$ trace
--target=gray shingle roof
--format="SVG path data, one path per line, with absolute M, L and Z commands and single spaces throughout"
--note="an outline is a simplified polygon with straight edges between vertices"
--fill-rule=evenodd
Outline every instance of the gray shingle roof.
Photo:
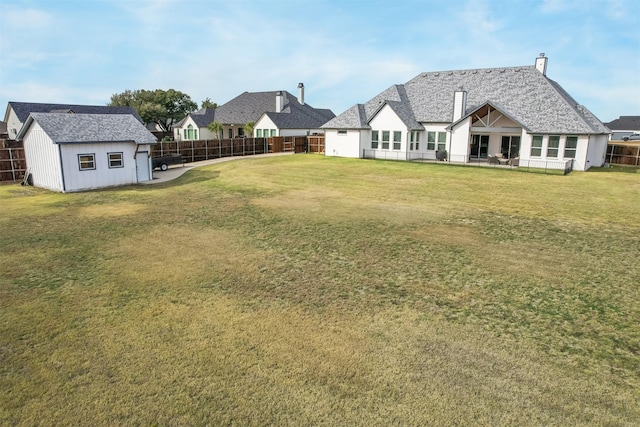
M 325 109 L 315 109 L 306 105 L 302 105 L 297 102 L 287 104 L 282 112 L 266 112 L 267 115 L 279 129 L 314 129 L 318 128 L 335 116 L 331 110 Z
M 507 114 L 532 132 L 547 133 L 571 133 L 578 134 L 609 133 L 607 128 L 590 112 L 584 107 L 579 105 L 560 85 L 546 77 L 533 66 L 479 69 L 422 73 L 403 85 L 394 85 L 370 100 L 365 105 L 366 119 L 367 123 L 384 101 L 395 101 L 412 111 L 416 121 L 423 123 L 452 123 L 454 92 L 461 87 L 467 92 L 467 101 L 465 115 L 487 103 L 501 106 L 503 113 Z M 335 122 L 347 127 L 355 128 L 357 124 L 350 109 L 322 127 L 327 128 L 335 127 Z
M 608 128 L 612 130 L 623 131 L 636 131 L 640 130 L 640 116 L 620 116 L 619 118 L 605 124 Z
M 357 104 L 344 112 L 322 126 L 322 128 L 333 129 L 371 129 L 367 121 L 367 117 L 364 104 Z
M 158 141 L 155 136 L 147 130 L 143 124 L 130 114 L 80 114 L 58 113 L 31 113 L 22 129 L 18 135 L 18 139 L 22 139 L 34 120 L 55 143 L 91 143 L 114 142 L 134 142 L 138 144 L 154 144 Z
M 70 112 L 84 114 L 128 114 L 133 115 L 136 119 L 142 123 L 142 120 L 135 109 L 132 107 L 110 106 L 98 106 L 86 105 L 64 104 L 35 103 L 21 102 L 17 102 L 11 101 L 8 104 L 14 111 L 21 123 L 25 122 L 30 113 Z
M 189 115 L 199 128 L 206 127 L 212 122 L 214 121 L 214 117 L 216 109 L 203 108 L 195 112 L 189 114 Z M 184 118 L 183 121 L 181 121 L 175 126 L 180 127 L 184 121 Z
M 331 110 L 314 108 L 307 104 L 300 104 L 295 96 L 286 91 L 269 91 L 267 92 L 245 92 L 215 109 L 202 109 L 189 115 L 199 127 L 205 127 L 214 121 L 224 124 L 244 125 L 249 122 L 255 122 L 266 112 L 279 128 L 290 129 L 306 129 L 317 128 L 335 116 Z M 283 96 L 283 112 L 276 113 L 276 92 L 280 92 Z M 180 127 L 185 121 L 180 121 L 175 127 Z

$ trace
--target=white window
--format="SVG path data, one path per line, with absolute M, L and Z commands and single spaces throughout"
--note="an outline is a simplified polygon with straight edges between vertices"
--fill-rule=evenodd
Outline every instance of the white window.
M 531 152 L 531 157 L 541 157 L 542 151 L 543 140 L 543 136 L 541 135 L 534 135 L 532 139 Z
M 260 138 L 261 136 L 262 138 L 262 129 L 256 129 L 256 137 Z
M 390 133 L 390 131 L 382 131 L 382 149 L 389 149 Z
M 120 168 L 124 167 L 123 162 L 123 154 L 122 152 L 118 152 L 116 153 L 108 153 L 108 162 L 109 168 Z
M 194 128 L 190 123 L 185 130 L 184 128 L 184 139 L 187 140 L 194 140 L 198 138 L 197 134 L 198 130 Z
M 88 170 L 94 170 L 96 169 L 95 160 L 95 154 L 79 154 L 78 156 L 79 168 L 81 171 Z
M 567 136 L 565 141 L 564 158 L 570 158 L 574 159 L 576 155 L 578 137 L 576 136 Z
M 419 148 L 420 131 L 411 131 L 410 136 L 410 142 L 411 142 L 410 146 L 411 148 L 409 149 L 413 150 L 414 144 L 413 144 L 415 141 L 415 149 L 418 150 Z
M 427 133 L 427 150 L 435 150 L 436 132 L 431 131 Z
M 446 132 L 438 132 L 438 140 L 437 151 L 445 151 L 446 149 Z
M 396 150 L 400 150 L 401 146 L 401 137 L 402 133 L 399 131 L 394 131 L 393 134 L 393 141 L 394 141 L 393 145 L 393 149 Z
M 377 131 L 372 131 L 371 146 L 372 149 L 377 149 L 379 145 L 379 132 Z
M 276 135 L 276 129 L 271 129 L 270 131 L 270 135 L 271 137 L 275 137 Z
M 553 157 L 557 158 L 558 156 L 559 146 L 560 136 L 556 135 L 550 135 L 549 138 L 547 150 L 547 157 Z

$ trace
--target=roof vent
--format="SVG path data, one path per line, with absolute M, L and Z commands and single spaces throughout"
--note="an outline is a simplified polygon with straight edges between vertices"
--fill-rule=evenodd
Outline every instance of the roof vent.
M 302 82 L 298 84 L 298 102 L 302 105 L 304 105 L 304 85 Z

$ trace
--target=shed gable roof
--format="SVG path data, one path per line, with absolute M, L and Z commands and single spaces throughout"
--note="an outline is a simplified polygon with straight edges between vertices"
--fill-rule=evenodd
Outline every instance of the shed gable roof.
M 71 143 L 132 142 L 139 144 L 155 144 L 157 140 L 154 135 L 147 130 L 143 124 L 130 114 L 79 114 L 57 113 L 31 113 L 22 129 L 18 135 L 17 139 L 22 139 L 34 120 L 51 139 L 55 144 Z

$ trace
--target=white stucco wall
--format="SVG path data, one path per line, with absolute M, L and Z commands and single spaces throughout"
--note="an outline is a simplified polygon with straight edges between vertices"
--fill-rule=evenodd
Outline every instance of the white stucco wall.
M 528 134 L 523 131 L 520 153 L 521 166 L 528 165 L 532 167 L 545 168 L 543 167 L 556 168 L 555 162 L 559 164 L 564 161 L 570 159 L 564 156 L 567 136 L 578 136 L 575 157 L 573 161 L 573 170 L 580 171 L 585 171 L 592 166 L 602 166 L 606 153 L 607 135 L 560 135 L 560 139 L 558 153 L 557 157 L 547 155 L 548 144 L 550 135 L 543 133 L 541 156 L 531 156 L 531 147 L 534 134 Z
M 254 125 L 254 132 L 253 136 L 255 137 L 257 134 L 257 130 L 260 129 L 261 133 L 261 137 L 269 137 L 272 135 L 272 131 L 275 131 L 274 136 L 286 136 L 280 134 L 279 130 L 270 118 L 264 114 L 263 114 Z M 265 129 L 268 134 L 265 136 Z
M 450 133 L 450 148 L 449 157 L 450 161 L 454 162 L 467 163 L 468 161 L 470 137 L 470 131 L 471 119 L 467 118 L 456 126 Z
M 51 139 L 43 130 L 38 123 L 33 122 L 23 139 L 26 160 L 28 169 L 32 176 L 34 186 L 54 191 L 63 192 L 63 186 L 61 164 L 58 145 L 54 144 Z
M 193 126 L 193 128 L 198 130 L 197 140 L 206 139 L 215 139 L 216 137 L 215 133 L 211 131 L 206 127 L 198 128 L 196 124 L 190 116 L 186 118 L 181 127 L 173 129 L 174 135 L 174 139 L 180 141 L 188 140 L 184 136 L 184 130 L 188 128 L 189 125 Z M 226 138 L 226 132 L 225 135 Z
M 325 156 L 333 156 L 357 158 L 361 158 L 362 154 L 363 144 L 370 148 L 370 131 L 366 130 L 347 130 L 345 134 L 338 134 L 338 130 L 332 129 L 327 129 L 325 132 Z M 366 139 L 366 143 L 362 141 Z
M 378 131 L 379 135 L 379 144 L 375 154 L 376 158 L 387 158 L 397 160 L 406 160 L 408 148 L 407 144 L 408 138 L 408 131 L 406 125 L 388 105 L 385 105 L 369 122 L 372 131 Z M 382 148 L 382 131 L 389 131 L 389 145 L 388 149 Z M 394 132 L 401 132 L 400 145 L 400 149 L 394 149 Z M 368 133 L 368 138 L 364 143 L 364 148 L 371 151 L 371 132 Z
M 584 171 L 592 167 L 601 167 L 604 163 L 606 158 L 606 154 L 608 141 L 608 135 L 590 135 L 588 145 L 587 162 Z

